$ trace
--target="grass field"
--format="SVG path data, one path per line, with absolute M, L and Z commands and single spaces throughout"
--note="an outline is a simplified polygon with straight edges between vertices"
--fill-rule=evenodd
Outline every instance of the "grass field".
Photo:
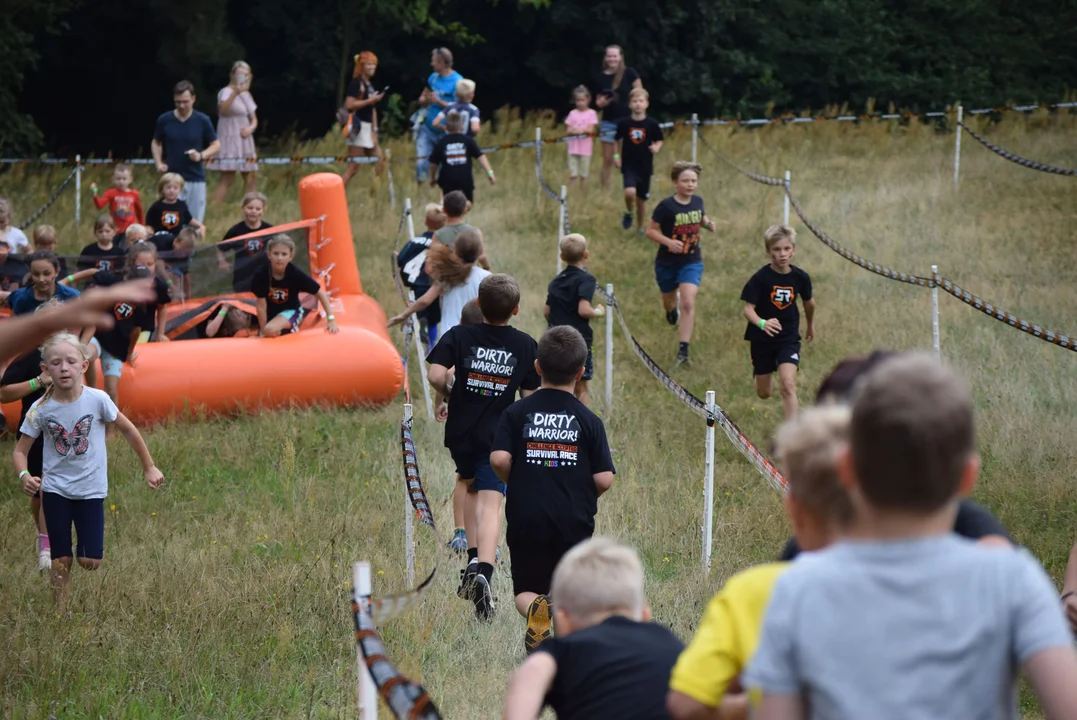
M 355 717 L 355 657 L 348 600 L 352 561 L 371 560 L 376 594 L 403 589 L 403 498 L 396 404 L 383 410 L 295 411 L 158 427 L 145 432 L 167 484 L 155 493 L 143 486 L 134 454 L 114 440 L 104 566 L 96 575 L 75 571 L 72 615 L 57 617 L 44 578 L 35 573 L 28 503 L 9 472 L 0 489 L 0 714 L 6 717 Z M 934 263 L 942 273 L 1007 310 L 1061 332 L 1076 333 L 1077 268 L 1072 247 L 1075 180 L 1026 170 L 996 157 L 965 137 L 960 191 L 952 189 L 952 135 L 922 126 L 828 124 L 705 131 L 708 142 L 755 171 L 776 175 L 792 170 L 795 194 L 812 220 L 854 251 L 901 270 L 926 274 Z M 614 345 L 614 407 L 603 411 L 619 472 L 614 488 L 599 502 L 598 531 L 632 542 L 646 562 L 648 598 L 658 619 L 687 640 L 708 598 L 732 572 L 774 556 L 788 532 L 779 498 L 718 433 L 714 565 L 708 576 L 699 570 L 704 424 L 682 406 L 635 360 L 618 331 Z M 940 298 L 942 354 L 974 382 L 984 474 L 977 494 L 1059 578 L 1077 521 L 1074 354 L 1015 331 L 944 295 Z M 706 270 L 699 298 L 692 366 L 673 374 L 695 394 L 714 389 L 719 403 L 763 449 L 781 418 L 780 402 L 755 398 L 738 298 L 745 280 L 765 261 L 761 231 L 781 218 L 781 194 L 740 177 L 701 146 L 702 194 L 719 232 L 703 237 Z M 494 583 L 501 607 L 492 625 L 480 624 L 454 592 L 459 563 L 419 530 L 419 573 L 440 560 L 441 572 L 421 608 L 381 628 L 393 661 L 427 687 L 447 718 L 489 718 L 498 715 L 506 678 L 522 656 L 522 624 L 512 609 L 508 574 L 500 568 Z M 931 347 L 930 292 L 873 275 L 834 255 L 795 221 L 801 236 L 796 263 L 812 274 L 818 306 L 816 341 L 804 349 L 799 385 L 803 401 L 840 357 L 877 348 Z M 545 287 L 555 272 L 556 204 L 537 195 L 531 149 L 492 154 L 499 184 L 479 187 L 471 221 L 483 229 L 493 267 L 516 276 L 525 294 L 517 327 L 540 334 Z M 620 191 L 601 192 L 595 183 L 587 200 L 571 196 L 571 223 L 591 240 L 591 270 L 602 283 L 613 282 L 630 328 L 657 361 L 671 368 L 677 340 L 661 314 L 652 270 L 653 244 L 619 229 Z M 387 183 L 374 184 L 365 167 L 349 190 L 352 225 L 365 289 L 394 313 L 399 306 L 389 269 L 402 196 L 421 206 L 431 190 L 416 190 L 409 165 L 394 164 L 399 209 L 389 209 Z M 1008 117 L 990 136 L 1020 155 L 1067 167 L 1077 166 L 1073 119 Z M 438 427 L 419 410 L 415 433 L 424 480 L 443 533 L 451 529 L 452 467 Z M 37 207 L 63 173 L 21 167 L 0 178 L 0 194 L 13 197 L 17 219 Z M 295 182 L 313 168 L 266 168 L 262 179 L 273 223 L 299 218 Z M 59 227 L 64 250 L 74 252 L 93 237 L 85 197 L 82 227 L 74 228 L 69 194 L 42 219 Z M 658 158 L 653 197 L 669 191 L 663 168 L 688 155 L 688 132 L 674 134 Z M 214 238 L 242 216 L 233 204 L 212 208 L 205 219 Z M 497 142 L 531 137 L 533 124 L 504 114 Z M 565 175 L 564 145 L 547 147 L 546 177 L 557 186 Z M 338 142 L 327 140 L 288 150 L 296 154 L 336 154 Z M 135 184 L 148 193 L 154 178 L 140 167 Z M 97 168 L 84 180 L 108 184 L 109 170 Z M 595 359 L 603 357 L 603 332 L 596 332 Z M 406 144 L 392 144 L 396 156 L 410 154 Z

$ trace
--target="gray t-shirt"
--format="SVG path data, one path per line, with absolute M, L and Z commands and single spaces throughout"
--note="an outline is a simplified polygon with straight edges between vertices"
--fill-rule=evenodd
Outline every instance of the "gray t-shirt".
M 466 223 L 462 223 L 458 225 L 446 225 L 434 232 L 434 237 L 443 244 L 452 249 L 456 238 L 462 231 L 475 228 Z
M 776 583 L 766 615 L 760 645 L 745 675 L 745 687 L 773 694 L 804 694 L 811 718 L 834 720 L 937 720 L 941 718 L 1016 720 L 1016 679 L 1020 666 L 1040 651 L 1072 644 L 1054 587 L 1037 561 L 1025 551 L 983 547 L 953 534 L 893 542 L 845 541 L 823 551 L 802 556 Z
M 22 433 L 34 438 L 44 435 L 42 492 L 55 493 L 72 500 L 103 498 L 107 496 L 107 456 L 105 440 L 106 432 L 105 422 L 115 422 L 119 410 L 105 392 L 85 386 L 80 397 L 72 403 L 61 403 L 52 398 L 34 403 L 21 428 Z

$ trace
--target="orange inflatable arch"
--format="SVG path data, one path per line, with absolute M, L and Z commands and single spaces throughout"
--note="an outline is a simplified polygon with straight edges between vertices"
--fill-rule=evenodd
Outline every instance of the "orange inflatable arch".
M 306 177 L 298 184 L 302 218 L 309 220 L 321 219 L 321 239 L 310 247 L 312 276 L 329 292 L 340 333 L 326 334 L 323 317 L 316 317 L 295 333 L 277 338 L 231 338 L 197 339 L 139 345 L 136 367 L 125 365 L 119 391 L 121 411 L 137 423 L 156 422 L 188 412 L 215 415 L 265 408 L 324 405 L 349 406 L 377 406 L 389 404 L 399 393 L 404 381 L 403 361 L 388 335 L 385 313 L 375 300 L 362 291 L 343 183 L 337 174 L 319 173 Z M 205 298 L 169 306 L 170 319 L 214 298 Z M 10 430 L 17 427 L 20 402 L 2 406 Z

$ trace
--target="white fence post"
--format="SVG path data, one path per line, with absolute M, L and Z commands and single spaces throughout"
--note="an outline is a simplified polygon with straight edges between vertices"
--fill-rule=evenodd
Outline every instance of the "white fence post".
M 432 420 L 435 418 L 433 404 L 431 399 L 429 383 L 427 381 L 427 372 L 423 350 L 421 325 L 417 313 L 410 316 L 410 322 L 412 323 L 413 335 L 419 362 L 420 374 L 420 382 L 422 386 L 424 398 L 429 418 Z M 409 289 L 408 293 L 409 305 L 415 302 L 416 299 L 413 291 Z
M 607 417 L 612 416 L 613 380 L 613 310 L 612 303 L 614 288 L 613 284 L 606 284 L 606 292 L 608 298 L 606 312 L 606 333 L 605 356 L 605 396 Z
M 536 172 L 538 184 L 537 189 L 537 203 L 541 203 L 542 196 L 543 192 L 541 183 L 542 167 L 542 131 L 541 127 L 535 127 L 535 152 Z
M 714 470 L 715 430 L 713 420 L 709 420 L 707 424 L 705 445 L 706 449 L 704 487 L 703 540 L 703 571 L 708 573 L 711 565 L 713 516 Z M 707 411 L 713 415 L 715 402 L 715 391 L 707 391 L 705 396 Z
M 405 546 L 406 576 L 407 588 L 412 588 L 414 584 L 415 566 L 414 521 L 414 513 L 411 503 L 409 483 L 405 482 Z M 409 404 L 404 404 L 404 423 L 409 422 L 413 416 L 413 406 Z
M 699 114 L 693 113 L 691 117 L 692 130 L 691 143 L 691 161 L 696 164 L 697 161 L 698 126 L 699 128 L 698 115 Z
M 939 317 L 939 291 L 936 279 L 938 273 L 938 269 L 936 265 L 932 265 L 932 320 L 933 342 L 933 348 L 937 357 L 941 362 L 940 326 Z
M 955 189 L 959 186 L 959 175 L 962 129 L 959 124 L 955 128 L 955 144 L 954 167 L 954 176 L 953 181 Z M 957 109 L 957 122 L 960 123 L 963 121 L 963 106 L 959 105 Z
M 790 204 L 789 193 L 791 182 L 791 172 L 788 170 L 785 171 L 785 192 L 783 200 L 783 224 L 788 226 L 790 219 Z
M 384 151 L 385 165 L 387 175 L 387 179 L 389 186 L 390 204 L 391 208 L 395 208 L 395 190 L 391 168 L 391 149 L 386 147 Z
M 557 261 L 557 273 L 560 274 L 563 269 L 563 262 L 560 253 L 560 242 L 564 235 L 564 228 L 566 215 L 567 187 L 563 185 L 561 186 L 560 203 L 558 218 L 557 243 L 556 247 Z
M 76 164 L 75 177 L 75 191 L 76 197 L 75 201 L 74 216 L 75 227 L 77 231 L 80 224 L 81 208 L 81 179 L 82 173 L 81 158 L 81 154 L 76 154 L 75 159 Z
M 412 203 L 410 198 L 405 198 L 405 209 L 406 219 L 409 236 L 409 240 L 415 237 L 415 231 L 412 208 Z
M 378 695 L 376 686 L 367 666 L 360 647 L 357 642 L 356 651 L 358 670 L 357 686 L 360 715 L 361 720 L 377 720 L 378 712 Z M 356 562 L 353 567 L 353 594 L 357 603 L 370 596 L 372 591 L 371 580 L 371 568 L 369 562 Z

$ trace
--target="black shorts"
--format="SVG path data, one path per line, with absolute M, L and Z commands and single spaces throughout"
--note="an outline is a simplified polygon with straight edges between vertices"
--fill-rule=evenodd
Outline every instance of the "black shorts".
M 584 372 L 580 380 L 588 381 L 593 378 L 593 364 L 592 349 L 589 345 L 584 367 Z
M 623 166 L 622 171 L 624 188 L 634 188 L 636 191 L 636 197 L 644 200 L 649 199 L 651 178 L 651 174 L 646 174 Z
M 72 524 L 74 526 L 77 542 L 76 552 L 78 558 L 103 559 L 104 513 L 104 498 L 76 500 L 69 499 L 53 492 L 45 492 L 42 499 L 46 525 L 50 543 L 52 559 L 72 557 Z
M 438 185 L 444 195 L 457 190 L 463 193 L 468 201 L 473 203 L 474 199 L 473 195 L 474 191 L 474 184 L 465 185 L 449 184 L 443 184 L 439 182 Z
M 774 342 L 753 342 L 749 343 L 754 376 L 768 375 L 777 371 L 779 365 L 786 364 L 792 364 L 799 367 L 800 341 Z
M 490 455 L 489 451 L 477 453 L 459 452 L 450 448 L 450 453 L 455 464 L 457 472 L 462 480 L 469 481 L 468 486 L 470 491 L 491 490 L 505 494 L 506 486 L 494 472 L 489 461 Z
M 570 549 L 588 537 L 581 537 L 570 542 L 559 539 L 547 542 L 538 542 L 515 539 L 508 541 L 514 596 L 525 592 L 532 592 L 542 595 L 549 595 L 553 572 L 561 559 Z

